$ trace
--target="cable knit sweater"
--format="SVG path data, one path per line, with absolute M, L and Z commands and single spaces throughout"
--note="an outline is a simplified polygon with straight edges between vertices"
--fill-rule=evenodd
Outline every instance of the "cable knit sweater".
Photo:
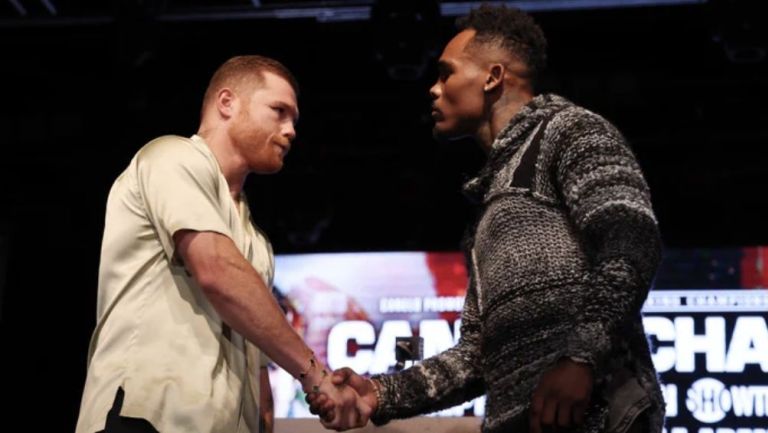
M 460 341 L 456 346 L 405 371 L 377 377 L 382 385 L 380 405 L 372 420 L 376 424 L 443 409 L 487 393 L 484 433 L 506 432 L 527 424 L 527 408 L 540 376 L 561 357 L 575 357 L 592 363 L 596 385 L 585 423 L 577 431 L 594 433 L 628 425 L 642 409 L 650 433 L 662 431 L 664 407 L 640 314 L 660 258 L 660 241 L 648 188 L 636 159 L 619 131 L 605 119 L 556 95 L 538 95 L 512 119 L 496 139 L 484 169 L 464 186 L 465 192 L 478 202 L 478 217 L 469 229 L 465 247 L 470 277 L 462 318 Z M 616 391 L 619 376 L 630 376 L 643 399 L 619 405 L 611 401 L 625 394 Z

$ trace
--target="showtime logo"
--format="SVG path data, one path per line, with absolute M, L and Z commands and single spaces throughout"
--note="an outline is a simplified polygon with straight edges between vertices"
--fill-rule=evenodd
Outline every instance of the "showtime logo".
M 702 378 L 693 383 L 687 392 L 686 407 L 696 419 L 704 423 L 712 424 L 723 420 L 731 410 L 736 417 L 766 417 L 768 405 L 768 386 L 753 385 L 747 386 L 731 386 L 727 388 L 721 381 L 711 378 Z

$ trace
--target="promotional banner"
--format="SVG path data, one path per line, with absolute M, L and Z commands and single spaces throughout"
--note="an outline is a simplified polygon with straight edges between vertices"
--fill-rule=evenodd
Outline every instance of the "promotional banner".
M 768 426 L 768 328 L 765 323 L 768 310 L 768 290 L 698 290 L 652 291 L 644 307 L 644 325 L 654 346 L 653 361 L 662 379 L 667 412 L 667 428 L 670 433 L 765 433 Z
M 644 307 L 644 323 L 653 348 L 653 360 L 661 376 L 667 407 L 667 433 L 768 433 L 768 290 L 764 290 L 765 276 L 761 263 L 762 254 L 756 255 L 752 249 L 698 252 L 678 251 L 668 253 Z M 275 284 L 276 294 L 289 320 L 317 355 L 331 368 L 350 367 L 362 375 L 395 371 L 395 341 L 397 337 L 419 336 L 423 337 L 423 357 L 427 358 L 454 346 L 460 337 L 460 314 L 467 283 L 467 274 L 463 256 L 459 253 L 389 252 L 286 255 L 277 257 Z M 298 383 L 284 371 L 274 368 L 270 374 L 274 395 L 276 417 L 311 417 Z M 483 415 L 484 397 L 440 412 L 434 416 Z M 699 266 L 703 258 L 709 265 Z

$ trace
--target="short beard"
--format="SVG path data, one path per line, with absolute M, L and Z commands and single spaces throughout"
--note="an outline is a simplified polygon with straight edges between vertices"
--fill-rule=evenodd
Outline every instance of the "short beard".
M 469 134 L 453 134 L 439 131 L 437 128 L 433 127 L 432 130 L 432 135 L 435 140 L 441 143 L 447 143 L 457 141 L 470 136 Z

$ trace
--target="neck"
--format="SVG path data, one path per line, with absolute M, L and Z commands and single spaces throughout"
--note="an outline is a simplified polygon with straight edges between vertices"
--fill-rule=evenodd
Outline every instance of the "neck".
M 485 122 L 481 126 L 475 138 L 483 150 L 488 154 L 491 150 L 492 144 L 501 131 L 506 127 L 514 116 L 519 113 L 521 109 L 533 99 L 533 95 L 529 92 L 519 92 L 511 94 L 507 92 L 494 102 L 488 109 L 489 113 Z
M 206 128 L 203 124 L 196 134 L 203 138 L 216 159 L 221 170 L 227 182 L 230 193 L 234 201 L 239 200 L 243 185 L 249 172 L 248 166 L 235 150 L 232 140 L 223 128 Z

